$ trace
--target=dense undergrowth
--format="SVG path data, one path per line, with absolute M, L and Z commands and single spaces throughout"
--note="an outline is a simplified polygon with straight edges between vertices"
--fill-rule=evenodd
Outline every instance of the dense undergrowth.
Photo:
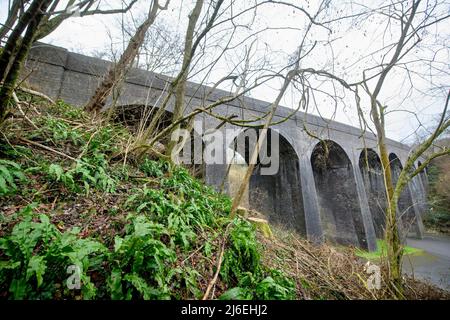
M 0 297 L 4 299 L 307 299 L 332 299 L 391 298 L 393 293 L 383 290 L 372 292 L 367 289 L 363 262 L 350 251 L 337 251 L 328 246 L 314 246 L 292 235 L 273 240 L 264 239 L 245 218 L 229 219 L 231 199 L 214 191 L 192 176 L 187 169 L 150 157 L 137 160 L 124 152 L 134 137 L 124 126 L 107 120 L 91 120 L 87 114 L 60 101 L 54 105 L 38 97 L 22 94 L 18 96 L 25 116 L 18 112 L 3 124 L 0 138 Z M 426 287 L 431 293 L 419 297 L 446 297 L 444 293 Z M 417 297 L 416 291 L 409 286 L 408 297 Z

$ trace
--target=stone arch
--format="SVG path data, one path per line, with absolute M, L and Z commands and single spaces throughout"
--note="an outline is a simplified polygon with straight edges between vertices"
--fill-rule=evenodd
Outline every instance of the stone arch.
M 128 127 L 132 132 L 136 133 L 149 125 L 152 120 L 152 116 L 159 110 L 149 105 L 137 104 L 133 104 L 131 105 L 121 105 L 116 107 L 113 116 L 114 121 L 121 123 Z M 183 165 L 190 170 L 192 174 L 198 178 L 203 179 L 205 174 L 205 165 L 203 159 L 203 151 L 205 145 L 200 134 L 193 128 L 190 133 L 190 139 L 180 151 L 180 158 L 183 158 Z M 172 123 L 173 112 L 165 109 L 156 125 L 155 131 L 161 131 Z M 156 143 L 157 150 L 163 153 L 165 145 L 166 147 L 170 139 L 169 134 Z
M 311 155 L 311 162 L 317 193 L 320 210 L 320 216 L 323 229 L 326 240 L 336 243 L 347 245 L 353 245 L 361 247 L 367 247 L 364 228 L 353 169 L 352 164 L 350 159 L 342 147 L 334 141 L 329 140 L 325 140 L 316 144 Z
M 372 149 L 366 148 L 361 151 L 359 159 L 359 168 L 362 174 L 371 213 L 376 236 L 378 238 L 384 238 L 386 205 L 386 194 L 384 181 L 381 161 L 377 153 Z
M 203 153 L 205 149 L 205 144 L 202 138 L 202 135 L 198 133 L 195 129 L 192 129 L 190 133 L 189 141 L 186 142 L 182 150 L 179 154 L 189 160 L 183 165 L 190 171 L 192 175 L 199 179 L 204 180 L 206 172 L 206 162 L 205 164 Z
M 409 191 L 409 186 L 405 186 L 399 198 L 397 206 L 398 207 L 398 211 L 397 215 L 399 218 L 402 233 L 406 235 L 415 225 L 415 216 L 413 200 Z M 398 157 L 395 153 L 390 153 L 389 158 L 392 175 L 392 181 L 394 188 L 398 180 L 400 174 L 403 169 L 403 165 Z
M 145 127 L 149 124 L 153 116 L 158 109 L 152 106 L 143 104 L 131 104 L 129 105 L 121 105 L 114 108 L 113 120 L 123 124 L 133 131 L 138 131 L 141 124 Z M 173 113 L 167 110 L 165 110 L 157 124 L 158 128 L 165 128 L 170 124 L 172 119 Z
M 306 237 L 306 229 L 299 169 L 299 158 L 293 146 L 285 135 L 273 129 L 269 129 L 263 146 L 263 150 L 267 144 L 267 149 L 270 150 L 267 154 L 258 157 L 255 168 L 249 182 L 248 199 L 249 207 L 267 216 L 270 222 L 274 223 L 295 231 Z M 230 148 L 240 155 L 242 164 L 248 165 L 254 147 L 259 134 L 259 130 L 251 128 L 239 133 L 232 142 Z M 278 163 L 278 170 L 273 171 L 269 170 L 270 166 L 276 167 L 273 163 L 269 164 L 269 158 Z M 243 179 L 241 175 L 238 179 Z M 234 183 L 231 181 L 230 186 Z M 232 194 L 234 190 L 230 190 Z

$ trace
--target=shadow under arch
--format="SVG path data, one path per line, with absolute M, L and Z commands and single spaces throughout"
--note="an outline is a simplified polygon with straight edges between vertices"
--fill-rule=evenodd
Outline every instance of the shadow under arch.
M 359 168 L 362 174 L 371 213 L 376 236 L 376 237 L 380 239 L 384 238 L 384 234 L 386 223 L 386 194 L 381 161 L 377 153 L 372 149 L 366 148 L 361 151 L 359 159 Z
M 428 176 L 428 169 L 426 165 L 423 170 L 421 170 L 419 174 L 419 179 L 420 177 L 423 186 L 425 190 L 427 190 L 428 184 L 428 179 L 427 174 Z M 417 164 L 417 168 L 418 168 L 423 165 L 421 161 L 418 161 Z
M 149 126 L 158 109 L 148 105 L 132 104 L 134 105 L 122 105 L 115 107 L 112 117 L 114 121 L 122 124 L 128 128 L 133 133 L 137 135 Z M 187 168 L 194 176 L 200 179 L 204 179 L 206 168 L 203 159 L 203 152 L 205 145 L 200 134 L 196 132 L 194 128 L 191 129 L 189 139 L 186 140 L 178 155 L 182 160 L 183 166 Z M 173 115 L 172 111 L 164 110 L 155 126 L 155 134 L 165 129 L 172 123 Z M 157 142 L 157 150 L 163 154 L 171 138 L 168 133 Z M 183 122 L 181 126 L 186 126 L 187 122 Z M 180 137 L 178 143 L 182 143 L 182 137 Z
M 406 236 L 412 229 L 416 227 L 415 215 L 414 208 L 413 200 L 407 186 L 405 186 L 400 195 L 397 206 L 398 210 L 397 216 L 399 219 L 400 224 L 401 234 Z M 390 165 L 392 173 L 392 182 L 395 189 L 396 185 L 401 172 L 403 170 L 403 166 L 398 156 L 394 153 L 390 153 L 389 156 Z
M 419 167 L 423 164 L 421 163 L 423 162 L 419 161 L 418 160 L 417 167 Z
M 295 231 L 301 235 L 306 237 L 306 228 L 299 169 L 299 158 L 293 146 L 289 143 L 288 139 L 276 130 L 272 129 L 268 129 L 263 149 L 267 149 L 267 154 L 258 156 L 255 168 L 249 182 L 248 195 L 248 204 L 250 209 L 257 211 L 265 215 L 271 223 L 278 224 L 288 229 Z M 229 148 L 239 155 L 240 171 L 238 172 L 230 170 L 228 176 L 231 195 L 236 192 L 244 175 L 250 159 L 259 134 L 259 129 L 249 128 L 239 133 L 233 140 Z M 278 169 L 268 175 L 267 169 L 274 163 L 268 163 L 269 158 L 278 163 Z M 241 168 L 245 165 L 245 170 Z M 232 182 L 236 178 L 236 183 Z
M 133 131 L 137 131 L 141 127 L 145 128 L 149 125 L 154 115 L 158 109 L 149 105 L 133 104 L 131 105 L 122 105 L 114 107 L 113 114 L 113 120 L 117 122 L 121 123 Z M 172 122 L 173 113 L 169 111 L 165 110 L 159 120 L 157 124 L 157 128 L 161 129 L 166 127 Z
M 352 245 L 360 247 L 367 248 L 367 244 L 363 222 L 359 203 L 355 178 L 351 161 L 342 147 L 332 140 L 322 140 L 314 148 L 311 155 L 311 162 L 317 193 L 320 211 L 320 216 L 325 238 L 328 241 L 345 245 Z

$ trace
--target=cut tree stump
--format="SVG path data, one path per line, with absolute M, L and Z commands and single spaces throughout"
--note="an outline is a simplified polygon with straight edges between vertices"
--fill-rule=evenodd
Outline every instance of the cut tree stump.
M 239 206 L 236 210 L 236 214 L 244 218 L 247 218 L 249 216 L 249 212 L 248 209 L 247 209 L 243 207 Z
M 248 217 L 247 220 L 253 224 L 254 224 L 257 229 L 261 231 L 264 236 L 265 237 L 269 239 L 274 239 L 274 236 L 270 228 L 270 226 L 267 220 L 254 217 Z
M 268 220 L 266 219 L 261 218 L 253 216 L 253 215 L 264 216 L 258 212 L 250 210 L 241 206 L 239 206 L 236 210 L 236 214 L 246 219 L 255 226 L 257 230 L 259 230 L 262 232 L 263 236 L 269 239 L 274 239 L 274 236 L 271 230 Z

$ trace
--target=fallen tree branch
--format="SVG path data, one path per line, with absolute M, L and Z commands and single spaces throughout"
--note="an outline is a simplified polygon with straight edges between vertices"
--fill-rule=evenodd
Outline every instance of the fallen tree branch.
M 39 130 L 39 129 L 36 125 L 25 113 L 22 109 L 20 105 L 23 103 L 18 99 L 18 98 L 15 92 L 13 92 L 12 95 L 13 100 L 14 100 L 17 105 L 17 107 L 19 111 L 23 117 L 31 126 L 37 130 Z
M 55 101 L 46 95 L 40 92 L 33 90 L 22 87 L 18 87 L 17 89 L 23 91 L 23 92 L 31 94 L 42 98 L 48 101 L 52 104 L 56 104 Z
M 218 279 L 219 274 L 220 272 L 224 254 L 226 244 L 229 232 L 231 227 L 233 223 L 229 223 L 226 228 L 225 232 L 224 233 L 222 244 L 216 271 L 214 275 L 214 276 L 209 283 L 202 300 L 207 300 L 210 294 L 211 290 L 215 285 Z
M 206 291 L 202 299 L 203 300 L 207 300 L 210 294 L 210 292 L 213 287 L 217 281 L 218 277 L 220 271 L 224 253 L 226 240 L 226 236 L 223 241 L 220 253 L 216 271 L 213 278 L 209 283 Z
M 22 137 L 21 137 L 18 139 L 26 143 L 34 145 L 41 148 L 59 155 L 67 158 L 76 162 L 78 160 L 66 154 L 56 150 L 49 147 L 36 142 L 30 140 Z

